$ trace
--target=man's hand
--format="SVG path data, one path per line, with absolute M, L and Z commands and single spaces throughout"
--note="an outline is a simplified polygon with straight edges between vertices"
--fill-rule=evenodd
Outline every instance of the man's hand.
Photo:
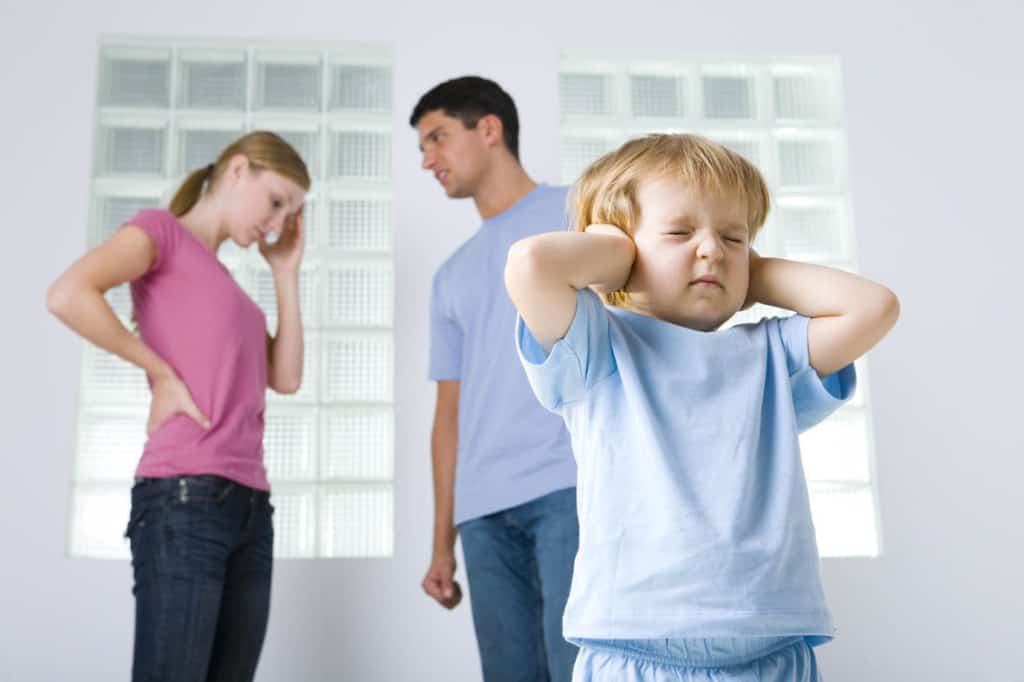
M 440 556 L 435 555 L 425 577 L 422 582 L 422 586 L 427 595 L 433 598 L 441 605 L 447 609 L 453 609 L 461 602 L 462 594 L 460 584 L 454 580 L 456 565 L 454 555 Z

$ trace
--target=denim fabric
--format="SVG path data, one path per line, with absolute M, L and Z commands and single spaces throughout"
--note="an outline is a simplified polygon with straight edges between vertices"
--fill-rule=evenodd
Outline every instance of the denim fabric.
M 485 682 L 570 682 L 577 648 L 563 639 L 562 618 L 571 582 L 573 565 L 578 544 L 578 530 L 575 487 L 552 492 L 530 502 L 460 524 L 459 530 L 467 571 L 474 624 Z
M 133 488 L 131 516 L 125 534 L 131 541 L 136 607 L 133 682 L 239 682 L 252 680 L 264 639 L 269 611 L 273 545 L 272 510 L 268 492 L 252 489 L 219 476 L 205 475 L 141 479 Z

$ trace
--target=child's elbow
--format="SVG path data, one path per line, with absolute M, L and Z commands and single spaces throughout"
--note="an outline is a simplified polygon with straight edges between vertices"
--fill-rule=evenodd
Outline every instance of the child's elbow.
M 515 299 L 515 293 L 520 290 L 543 270 L 543 253 L 536 240 L 528 238 L 513 243 L 509 250 L 505 264 L 504 279 L 507 290 Z
M 879 325 L 887 331 L 893 327 L 899 318 L 900 310 L 900 301 L 894 292 L 883 286 L 879 286 L 874 305 L 875 315 Z

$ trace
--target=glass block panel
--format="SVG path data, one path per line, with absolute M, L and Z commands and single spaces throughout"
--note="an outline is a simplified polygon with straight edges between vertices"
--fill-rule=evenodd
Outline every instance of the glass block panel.
M 123 536 L 130 516 L 130 482 L 120 486 L 77 486 L 73 492 L 70 540 L 70 552 L 72 556 L 125 559 L 131 555 L 128 541 Z
M 314 487 L 274 484 L 272 488 L 271 503 L 275 509 L 273 516 L 274 536 L 274 556 L 282 558 L 306 558 L 316 556 L 316 496 Z
M 560 100 L 562 115 L 605 115 L 613 112 L 612 95 L 612 77 L 603 74 L 563 73 L 560 77 Z
M 704 76 L 703 81 L 704 105 L 704 116 L 709 119 L 751 119 L 755 117 L 755 109 L 753 85 L 753 80 L 747 77 L 717 76 Z
M 140 55 L 135 57 L 113 51 L 105 53 L 101 59 L 99 91 L 100 106 L 143 108 L 166 108 L 170 101 L 170 50 L 156 53 L 147 58 Z
M 781 228 L 782 245 L 785 256 L 794 259 L 821 262 L 828 262 L 842 259 L 846 256 L 840 212 L 837 207 L 820 205 L 792 206 L 783 205 L 779 207 L 778 222 Z
M 246 63 L 244 53 L 239 53 L 233 58 L 226 55 L 220 59 L 185 58 L 181 62 L 178 102 L 178 107 L 183 108 L 240 111 L 246 109 L 247 85 Z
M 319 63 L 280 63 L 261 61 L 257 67 L 257 75 L 255 109 L 283 109 L 313 111 L 319 111 L 321 102 L 321 68 Z
M 563 136 L 561 144 L 561 151 L 562 179 L 566 182 L 575 182 L 583 171 L 594 161 L 614 148 L 613 144 L 608 138 L 593 137 Z
M 834 115 L 834 107 L 833 92 L 828 78 L 824 76 L 804 75 L 776 75 L 773 80 L 776 119 L 804 121 L 819 121 L 832 119 Z
M 825 557 L 878 556 L 879 550 L 874 504 L 870 488 L 810 483 L 810 498 L 820 556 Z
M 684 79 L 670 76 L 632 75 L 630 79 L 632 106 L 633 115 L 639 117 L 682 117 L 684 113 L 683 97 L 684 87 Z
M 834 157 L 832 144 L 827 140 L 785 140 L 779 142 L 780 180 L 783 186 L 829 186 L 835 183 Z
M 83 358 L 83 398 L 89 401 L 124 404 L 149 404 L 150 393 L 144 371 L 112 354 L 86 343 Z
M 164 158 L 165 130 L 161 128 L 118 126 L 102 126 L 99 137 L 100 147 L 97 153 L 97 170 L 102 174 L 141 175 L 162 175 L 164 171 Z
M 318 421 L 317 408 L 279 405 L 267 410 L 265 415 L 264 448 L 265 463 L 268 475 L 273 480 L 313 480 L 316 476 L 316 457 Z
M 392 105 L 391 90 L 392 90 L 391 69 L 386 66 L 341 64 L 333 66 L 331 84 L 331 109 L 338 110 L 376 111 L 384 112 L 389 111 Z
M 329 479 L 389 479 L 393 477 L 394 420 L 391 408 L 347 407 L 325 410 L 322 414 L 324 429 L 322 476 Z
M 242 134 L 241 130 L 180 129 L 178 133 L 178 154 L 177 173 L 188 173 L 216 162 L 222 151 Z
M 94 227 L 90 245 L 95 246 L 110 238 L 118 228 L 130 220 L 141 210 L 158 207 L 158 199 L 154 197 L 104 197 L 99 200 L 98 222 Z
M 330 265 L 327 270 L 327 293 L 325 309 L 325 320 L 328 325 L 355 326 L 391 326 L 393 319 L 393 275 L 391 263 L 357 262 L 343 265 Z
M 117 411 L 101 412 L 87 409 L 80 415 L 78 425 L 78 446 L 75 477 L 77 481 L 98 480 L 118 480 L 131 481 L 145 444 L 147 413 L 127 408 Z
M 385 133 L 362 131 L 336 131 L 333 137 L 333 154 L 332 175 L 339 177 L 374 179 L 389 179 L 391 174 L 391 142 L 390 135 Z
M 303 372 L 300 390 L 294 394 L 280 394 L 268 388 L 267 395 L 267 403 L 298 404 L 308 405 L 317 403 L 320 393 L 319 385 L 321 372 L 319 368 L 321 363 L 320 350 L 321 342 L 317 333 L 304 330 L 304 343 Z M 268 413 L 274 408 L 268 407 Z
M 816 426 L 800 435 L 800 444 L 805 474 L 809 480 L 837 482 L 844 481 L 867 483 L 870 479 L 869 465 L 870 451 L 869 432 L 866 413 L 860 409 L 844 407 Z
M 267 320 L 267 327 L 269 332 L 276 333 L 277 327 L 277 308 L 276 291 L 272 271 L 268 268 L 260 267 L 252 269 L 251 276 L 252 297 L 264 312 Z M 307 265 L 300 268 L 299 279 L 300 312 L 304 325 L 315 325 L 318 320 L 317 296 L 318 290 L 318 274 L 316 266 Z
M 392 246 L 391 203 L 390 199 L 337 199 L 330 202 L 327 243 L 328 248 L 347 251 L 389 251 Z
M 323 555 L 330 557 L 387 557 L 393 554 L 393 494 L 390 485 L 353 485 L 349 486 L 333 486 L 321 489 L 321 509 L 320 518 Z
M 348 332 L 324 335 L 324 368 L 325 400 L 329 402 L 391 402 L 393 398 L 393 339 L 390 333 L 358 332 Z

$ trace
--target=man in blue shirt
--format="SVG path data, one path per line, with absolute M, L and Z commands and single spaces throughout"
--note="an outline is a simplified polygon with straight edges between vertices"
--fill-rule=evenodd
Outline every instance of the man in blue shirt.
M 439 383 L 432 439 L 435 505 L 433 556 L 422 588 L 446 608 L 454 608 L 462 598 L 455 573 L 454 544 L 457 527 L 466 560 L 474 624 L 485 682 L 513 680 L 569 681 L 577 649 L 563 639 L 561 626 L 578 542 L 575 487 L 576 471 L 567 431 L 561 420 L 538 404 L 522 371 L 511 334 L 517 315 L 503 285 L 503 271 L 510 245 L 531 235 L 566 228 L 566 189 L 536 184 L 521 167 L 518 156 L 518 120 L 514 100 L 493 81 L 465 76 L 438 85 L 420 99 L 409 120 L 418 133 L 423 168 L 431 172 L 450 198 L 473 198 L 483 222 L 478 232 L 460 246 L 435 274 L 431 299 L 429 378 Z

